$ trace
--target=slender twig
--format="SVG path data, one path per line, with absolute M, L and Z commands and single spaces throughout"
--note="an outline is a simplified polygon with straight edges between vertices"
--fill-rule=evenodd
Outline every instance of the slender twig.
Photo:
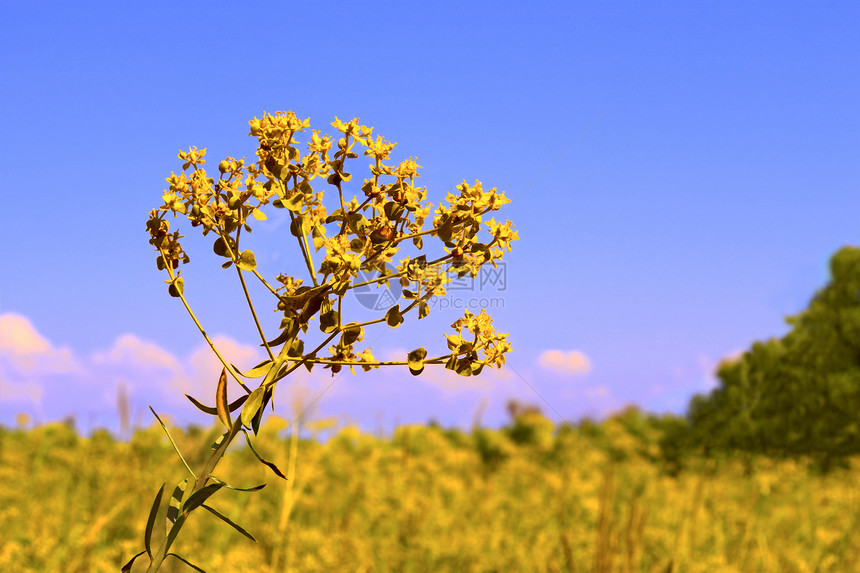
M 253 319 L 263 344 L 271 360 L 274 360 L 274 356 L 269 346 L 255 310 L 252 299 L 246 285 L 242 270 L 237 263 L 235 266 L 241 285 Z M 240 224 L 237 231 L 236 242 L 238 251 L 239 238 L 242 228 Z
M 238 375 L 230 364 L 223 357 L 196 317 L 183 293 L 178 288 L 177 291 L 180 298 L 188 313 L 210 347 L 224 367 L 247 393 L 251 393 L 250 389 L 240 380 Z M 167 268 L 171 280 L 177 279 L 172 268 L 168 265 Z M 166 257 L 164 252 L 160 249 L 161 255 Z
M 258 319 L 258 318 L 243 276 L 243 272 L 237 265 L 236 269 L 251 313 L 255 324 L 261 339 L 270 359 L 274 361 L 274 355 L 268 344 L 265 334 Z
M 299 229 L 301 236 L 296 235 L 296 239 L 304 258 L 307 268 L 315 286 L 319 286 L 310 251 L 307 242 L 305 234 Z M 296 219 L 292 212 L 290 212 L 291 222 L 295 223 Z
M 275 297 L 280 298 L 280 296 L 277 291 L 277 290 L 273 288 L 255 268 L 252 272 L 260 281 Z

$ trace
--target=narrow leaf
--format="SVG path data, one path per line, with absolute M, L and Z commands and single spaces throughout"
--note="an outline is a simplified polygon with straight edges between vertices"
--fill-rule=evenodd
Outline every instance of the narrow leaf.
M 166 555 L 171 556 L 176 558 L 195 570 L 202 573 L 207 573 L 203 569 L 195 565 L 179 555 L 171 552 Z
M 151 537 L 156 518 L 161 502 L 164 490 L 166 484 L 163 484 L 159 490 L 152 505 L 145 529 L 145 552 L 152 558 L 151 545 Z
M 175 523 L 179 515 L 182 505 L 182 501 L 189 480 L 185 479 L 177 485 L 172 494 L 167 511 L 167 518 L 171 523 Z
M 251 450 L 260 462 L 267 466 L 279 477 L 286 480 L 287 478 L 275 464 L 264 459 L 260 455 L 256 450 L 253 445 L 246 431 L 242 431 Z
M 215 509 L 207 505 L 204 504 L 201 506 L 223 521 L 235 529 L 240 533 L 251 540 L 257 543 L 257 540 L 248 532 L 243 528 Z
M 253 417 L 251 421 L 251 428 L 255 436 L 258 434 L 264 411 L 271 399 L 273 394 L 273 390 L 272 387 L 266 387 L 264 393 L 261 407 Z
M 254 417 L 261 408 L 263 399 L 265 392 L 265 388 L 261 386 L 253 391 L 246 402 L 241 413 L 241 420 L 243 425 L 247 427 L 251 427 L 251 422 Z
M 236 366 L 231 364 L 236 371 L 241 375 L 246 378 L 252 379 L 261 377 L 268 373 L 271 368 L 273 361 L 269 359 L 267 359 L 254 367 L 247 372 L 243 374 Z
M 158 421 L 167 436 L 173 447 L 176 452 L 185 466 L 189 473 L 196 479 L 196 476 L 191 468 L 182 455 L 180 451 L 163 422 L 151 406 L 148 407 L 152 412 Z
M 241 488 L 233 486 L 214 476 L 211 476 L 211 478 L 214 482 L 218 483 L 227 488 L 235 491 L 246 492 L 258 491 L 264 488 L 266 484 L 262 484 L 248 488 Z
M 188 399 L 199 409 L 205 413 L 215 416 L 217 413 L 217 408 L 206 406 L 188 394 L 185 394 Z M 234 412 L 245 403 L 248 397 L 247 393 L 236 400 L 229 405 L 229 411 Z
M 229 412 L 229 405 L 227 399 L 227 381 L 226 368 L 222 368 L 222 372 L 219 378 L 216 390 L 216 408 L 219 420 L 228 428 L 230 428 L 232 424 Z
M 265 346 L 274 347 L 281 345 L 289 339 L 295 334 L 291 328 L 285 328 L 279 335 L 270 341 L 266 342 Z M 264 346 L 262 343 L 260 346 Z
M 130 573 L 134 562 L 137 558 L 143 555 L 148 551 L 144 550 L 133 556 L 121 569 L 121 573 Z
M 206 486 L 191 495 L 187 502 L 183 505 L 183 509 L 187 512 L 193 511 L 195 509 L 205 502 L 208 498 L 224 486 L 220 483 L 214 483 Z

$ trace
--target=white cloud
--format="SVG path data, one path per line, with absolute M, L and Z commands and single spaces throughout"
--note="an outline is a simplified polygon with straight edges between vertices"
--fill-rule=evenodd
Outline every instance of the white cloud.
M 67 373 L 75 372 L 80 370 L 80 365 L 73 355 L 70 349 L 63 347 L 57 348 L 38 332 L 29 320 L 25 317 L 17 314 L 8 313 L 0 315 L 0 355 L 7 366 L 23 375 L 33 375 Z
M 124 364 L 147 367 L 157 367 L 177 370 L 181 369 L 179 362 L 174 356 L 154 343 L 144 341 L 133 334 L 126 334 L 119 337 L 108 351 L 102 352 L 96 352 L 93 356 L 93 363 L 98 364 Z
M 0 315 L 0 352 L 24 354 L 35 354 L 48 352 L 50 348 L 48 341 L 38 333 L 26 317 L 11 313 Z
M 186 404 L 183 394 L 188 392 L 205 403 L 214 404 L 214 392 L 222 365 L 205 341 L 186 356 L 178 356 L 154 342 L 144 340 L 131 333 L 121 335 L 108 347 L 86 356 L 76 356 L 70 348 L 59 347 L 37 331 L 28 318 L 15 314 L 1 314 L 0 319 L 0 401 L 18 408 L 30 406 L 39 417 L 46 416 L 50 419 L 85 412 L 106 416 L 115 416 L 118 386 L 125 386 L 135 408 L 146 412 L 146 404 Z M 260 348 L 241 344 L 225 336 L 217 336 L 212 339 L 226 360 L 244 370 L 249 369 L 264 357 Z M 242 391 L 236 383 L 229 385 L 232 396 L 238 397 Z
M 539 357 L 538 362 L 540 366 L 546 369 L 555 371 L 570 375 L 585 375 L 591 371 L 591 365 L 589 360 L 585 354 L 577 350 L 566 351 L 556 350 L 545 350 Z

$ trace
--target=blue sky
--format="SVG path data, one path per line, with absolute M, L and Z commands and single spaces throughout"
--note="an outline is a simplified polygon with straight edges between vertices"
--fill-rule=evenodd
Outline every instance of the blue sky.
M 514 222 L 521 238 L 507 260 L 505 289 L 488 284 L 478 298 L 498 298 L 492 315 L 514 345 L 509 368 L 477 381 L 452 380 L 439 372 L 413 379 L 405 370 L 337 378 L 307 377 L 279 390 L 285 415 L 296 398 L 315 403 L 309 416 L 334 416 L 370 427 L 437 419 L 446 424 L 469 425 L 479 410 L 488 425 L 505 421 L 504 400 L 515 398 L 540 405 L 554 420 L 601 416 L 632 401 L 651 411 L 682 411 L 690 395 L 711 388 L 715 363 L 758 340 L 786 333 L 784 316 L 798 312 L 827 280 L 827 258 L 841 246 L 858 242 L 860 202 L 860 42 L 855 35 L 860 9 L 856 3 L 596 2 L 534 3 L 242 3 L 48 3 L 8 3 L 0 23 L 3 193 L 0 292 L 0 421 L 9 424 L 18 411 L 46 421 L 74 414 L 82 427 L 116 424 L 116 388 L 127 387 L 137 420 L 149 424 L 147 403 L 180 421 L 199 420 L 180 392 L 212 393 L 217 374 L 198 333 L 176 299 L 169 298 L 143 229 L 147 211 L 159 205 L 165 177 L 181 168 L 175 153 L 190 146 L 207 147 L 210 163 L 228 155 L 254 157 L 246 121 L 265 112 L 291 110 L 327 133 L 334 118 L 359 118 L 397 145 L 395 157 L 417 156 L 430 199 L 438 201 L 464 179 L 503 189 L 514 201 L 502 215 Z M 257 340 L 233 273 L 221 272 L 206 243 L 190 241 L 187 292 L 200 318 L 244 366 L 255 363 Z M 442 334 L 459 313 L 441 308 L 427 320 L 367 334 L 375 352 L 392 356 L 418 346 L 443 348 Z M 290 271 L 284 228 L 274 220 L 255 234 L 261 268 L 270 274 Z

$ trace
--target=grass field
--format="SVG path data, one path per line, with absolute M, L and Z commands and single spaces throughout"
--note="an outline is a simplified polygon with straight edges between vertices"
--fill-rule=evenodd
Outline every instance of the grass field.
M 661 461 L 658 429 L 633 410 L 599 424 L 559 428 L 534 413 L 505 429 L 464 432 L 429 426 L 404 426 L 385 439 L 347 428 L 328 430 L 327 439 L 291 439 L 284 420 L 273 418 L 260 431 L 259 450 L 291 474 L 288 482 L 275 477 L 242 447 L 228 454 L 215 474 L 240 488 L 266 482 L 269 486 L 257 493 L 219 492 L 210 502 L 257 537 L 256 545 L 205 512 L 196 512 L 180 534 L 175 550 L 209 572 L 341 571 L 348 572 L 498 572 L 521 571 L 572 572 L 775 572 L 850 571 L 860 560 L 858 470 L 842 468 L 821 476 L 802 461 L 755 459 L 688 459 L 679 473 Z M 161 484 L 168 479 L 167 493 L 186 476 L 159 427 L 138 430 L 128 442 L 117 441 L 104 431 L 82 439 L 69 425 L 53 424 L 30 429 L 0 429 L 0 572 L 114 571 L 143 547 L 142 536 L 150 504 Z M 193 467 L 200 462 L 216 430 L 174 430 Z M 177 560 L 162 571 L 192 571 Z M 308 427 L 309 437 L 321 428 Z

